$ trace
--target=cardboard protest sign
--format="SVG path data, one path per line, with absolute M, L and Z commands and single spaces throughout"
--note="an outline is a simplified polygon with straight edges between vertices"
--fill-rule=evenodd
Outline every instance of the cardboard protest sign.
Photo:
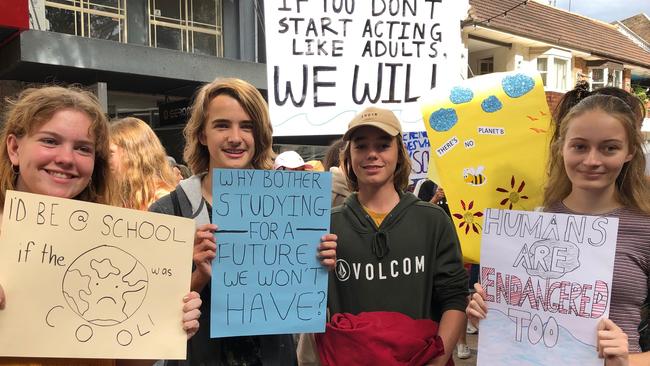
M 422 98 L 422 111 L 431 147 L 429 177 L 444 188 L 448 204 L 456 226 L 465 260 L 474 263 L 478 263 L 480 252 L 480 242 L 484 208 L 491 207 L 510 209 L 531 210 L 540 205 L 542 197 L 551 118 L 540 76 L 536 73 L 511 72 L 489 74 L 469 79 L 452 88 L 438 88 Z
M 405 132 L 402 137 L 404 145 L 409 155 L 411 166 L 411 172 L 409 176 L 410 184 L 413 184 L 419 180 L 427 177 L 429 162 L 430 144 L 427 135 L 425 131 L 416 131 L 412 132 Z
M 612 278 L 619 218 L 487 209 L 484 218 L 481 258 L 481 283 L 487 294 L 488 315 L 480 324 L 478 351 L 478 365 L 521 365 L 524 359 L 526 365 L 604 365 L 596 350 L 596 330 L 599 319 L 608 316 L 611 299 Z
M 218 225 L 217 238 L 217 257 L 213 260 L 212 281 L 211 337 L 271 334 L 283 334 L 324 331 L 327 293 L 327 273 L 317 258 L 317 248 L 323 235 L 329 233 L 331 188 L 331 173 L 289 171 L 214 169 L 213 174 L 213 222 Z
M 275 136 L 343 134 L 349 122 L 358 111 L 371 104 L 377 104 L 394 111 L 402 123 L 404 131 L 422 131 L 422 119 L 417 103 L 418 96 L 434 87 L 455 84 L 466 74 L 467 53 L 462 43 L 459 23 L 467 16 L 468 0 L 375 0 L 371 1 L 347 0 L 283 0 L 264 2 L 269 104 Z
M 6 308 L 0 312 L 0 356 L 33 357 L 160 359 L 184 359 L 186 355 L 186 335 L 182 328 L 182 299 L 189 291 L 195 226 L 193 220 L 72 200 L 12 191 L 8 191 L 4 206 L 0 244 L 0 280 L 7 294 Z

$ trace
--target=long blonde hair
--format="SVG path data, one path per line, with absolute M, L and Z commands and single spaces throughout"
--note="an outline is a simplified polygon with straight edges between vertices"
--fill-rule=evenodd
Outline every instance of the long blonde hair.
M 224 79 L 217 79 L 201 88 L 195 98 L 191 110 L 191 116 L 183 132 L 185 138 L 184 159 L 194 174 L 208 171 L 209 167 L 210 156 L 207 147 L 200 143 L 199 136 L 203 131 L 207 118 L 207 112 L 210 102 L 216 97 L 223 94 L 229 96 L 238 101 L 243 109 L 253 121 L 253 132 L 255 151 L 251 163 L 254 169 L 272 169 L 274 154 L 272 150 L 272 127 L 266 102 L 260 93 L 254 86 L 243 80 L 234 78 L 226 78 Z
M 114 203 L 121 207 L 146 210 L 158 197 L 156 193 L 161 190 L 169 192 L 175 188 L 176 180 L 171 167 L 166 157 L 166 152 L 160 141 L 148 124 L 141 120 L 133 117 L 127 117 L 110 123 L 110 141 L 122 150 L 122 154 L 120 163 L 121 169 L 119 174 L 115 174 L 116 186 L 115 191 L 116 195 Z
M 544 194 L 544 206 L 550 206 L 560 202 L 570 194 L 572 189 L 572 184 L 566 172 L 562 153 L 569 125 L 573 119 L 590 111 L 599 110 L 617 119 L 624 128 L 627 136 L 629 152 L 632 156 L 631 160 L 624 164 L 616 180 L 617 197 L 624 206 L 635 208 L 650 215 L 650 188 L 645 177 L 645 157 L 643 149 L 643 140 L 637 128 L 637 114 L 620 98 L 608 95 L 592 95 L 582 100 L 568 112 L 560 122 L 557 138 L 551 145 L 548 167 L 548 179 Z
M 109 180 L 110 179 L 108 129 L 108 123 L 96 96 L 91 93 L 75 87 L 46 86 L 38 88 L 29 88 L 20 93 L 16 100 L 8 100 L 9 106 L 0 137 L 5 145 L 0 151 L 0 208 L 4 203 L 6 190 L 16 190 L 17 175 L 10 160 L 6 144 L 8 136 L 12 134 L 18 139 L 30 135 L 38 128 L 51 119 L 56 112 L 66 109 L 82 112 L 88 116 L 91 121 L 90 132 L 93 136 L 95 141 L 94 151 L 95 155 L 93 172 L 89 183 L 74 199 L 90 202 L 103 203 L 110 203 L 111 199 Z

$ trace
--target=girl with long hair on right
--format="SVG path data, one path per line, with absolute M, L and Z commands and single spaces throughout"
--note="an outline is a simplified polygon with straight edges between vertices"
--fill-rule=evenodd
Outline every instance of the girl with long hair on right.
M 605 358 L 605 365 L 650 365 L 650 352 L 641 353 L 637 328 L 641 319 L 641 308 L 648 292 L 648 280 L 650 272 L 650 189 L 644 176 L 645 162 L 642 138 L 637 127 L 638 115 L 630 104 L 619 97 L 608 95 L 592 95 L 581 100 L 560 121 L 557 135 L 552 144 L 548 163 L 549 175 L 544 194 L 544 210 L 550 212 L 618 217 L 619 225 L 612 283 L 612 292 L 609 319 L 600 319 L 597 332 L 597 351 L 600 358 Z M 476 283 L 476 289 L 466 310 L 469 319 L 475 324 L 486 317 L 488 311 L 483 288 Z

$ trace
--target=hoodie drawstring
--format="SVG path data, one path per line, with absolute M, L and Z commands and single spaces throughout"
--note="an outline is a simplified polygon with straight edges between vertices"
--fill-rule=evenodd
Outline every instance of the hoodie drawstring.
M 372 242 L 372 251 L 375 256 L 380 260 L 388 254 L 390 250 L 388 243 L 388 238 L 385 232 L 381 231 L 377 231 L 374 235 Z

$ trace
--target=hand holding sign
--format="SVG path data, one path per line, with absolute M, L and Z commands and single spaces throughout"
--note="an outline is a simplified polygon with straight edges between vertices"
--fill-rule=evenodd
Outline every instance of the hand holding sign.
M 186 332 L 187 335 L 187 339 L 189 339 L 196 334 L 199 328 L 199 318 L 201 314 L 200 310 L 199 310 L 202 303 L 200 296 L 197 292 L 193 291 L 183 298 L 184 305 L 183 308 L 183 328 Z
M 216 255 L 216 242 L 214 233 L 217 229 L 216 224 L 205 224 L 197 227 L 195 235 L 193 254 L 193 261 L 196 267 L 195 273 L 193 276 L 192 286 L 193 290 L 200 291 L 210 279 L 212 274 L 212 262 Z
M 479 321 L 487 316 L 488 309 L 485 300 L 486 295 L 484 289 L 478 282 L 474 284 L 475 293 L 471 295 L 471 298 L 466 309 L 466 313 L 470 322 L 476 327 L 478 328 Z
M 614 322 L 609 319 L 603 318 L 598 324 L 598 339 L 597 347 L 599 357 L 606 359 L 606 366 L 627 366 L 629 353 L 628 346 L 628 338 L 621 328 L 617 326 Z
M 328 234 L 321 237 L 321 242 L 318 248 L 318 256 L 321 262 L 321 264 L 330 270 L 330 271 L 334 269 L 336 264 L 336 245 L 337 236 L 334 234 Z

